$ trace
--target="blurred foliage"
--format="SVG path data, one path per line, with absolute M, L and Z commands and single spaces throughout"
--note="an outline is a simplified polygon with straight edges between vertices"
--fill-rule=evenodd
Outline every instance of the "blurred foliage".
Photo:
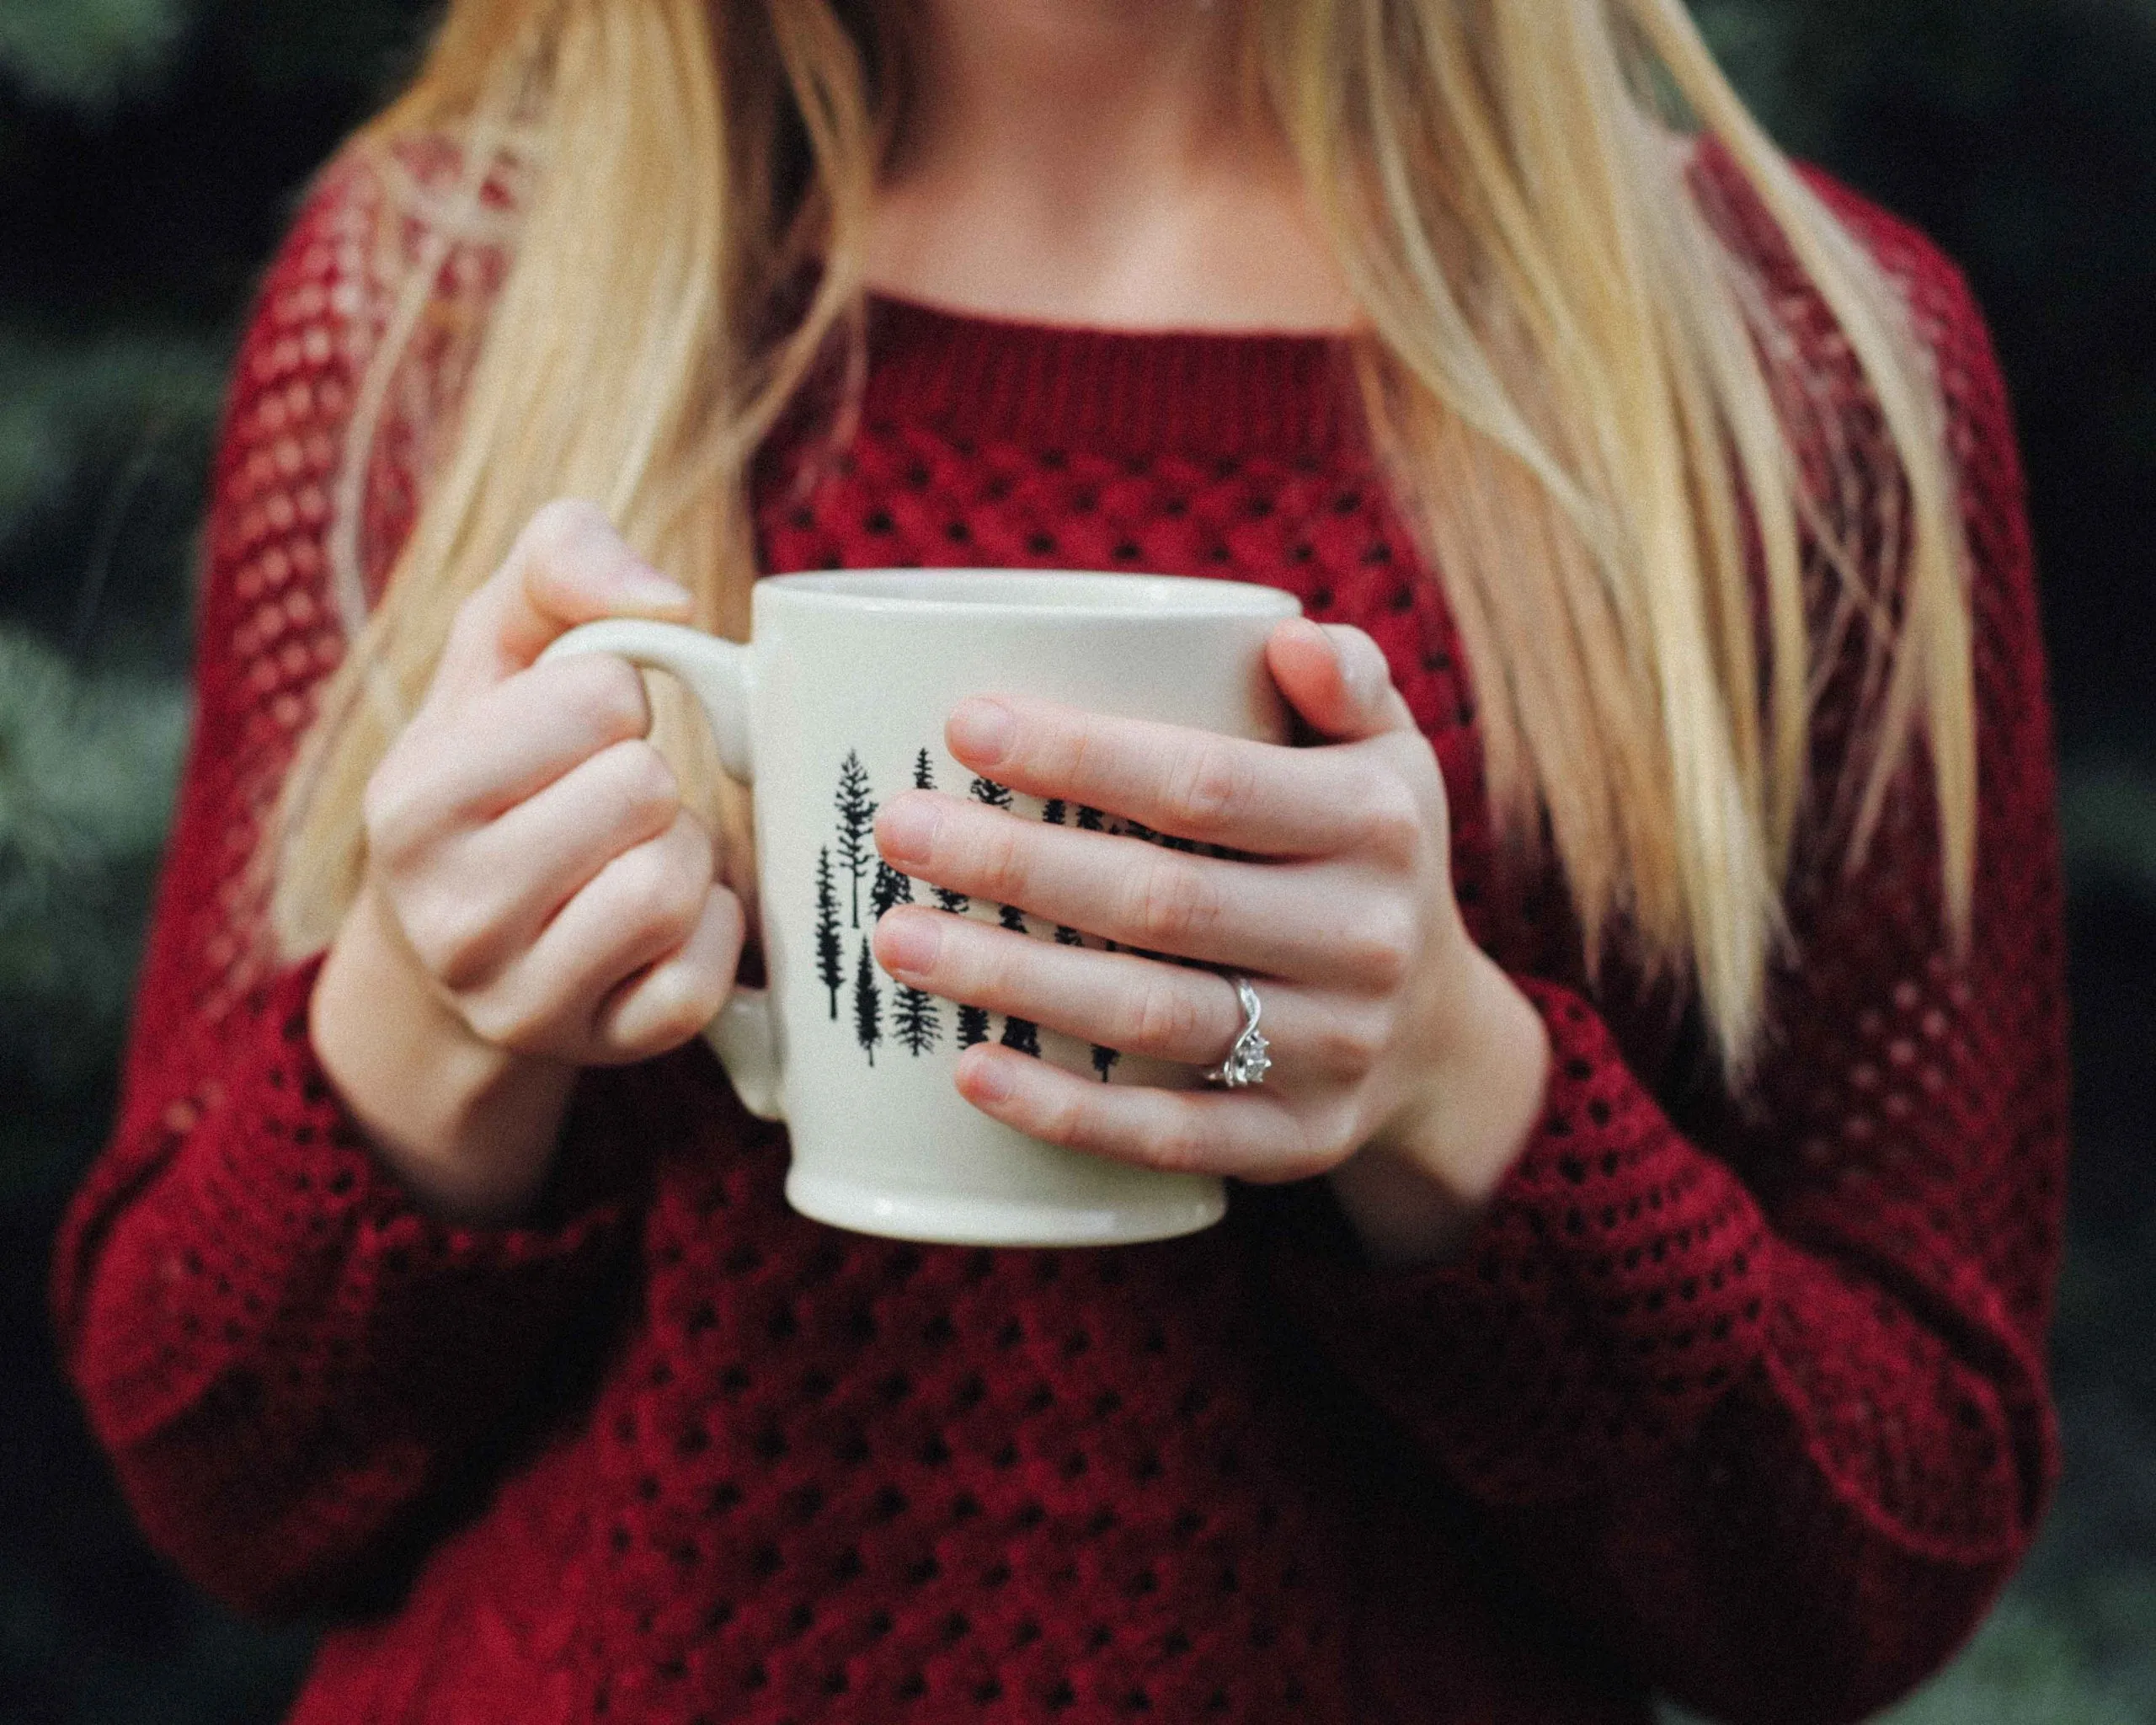
M 193 1597 L 142 1551 L 66 1399 L 40 1316 L 44 1257 L 59 1203 L 105 1128 L 131 972 L 184 728 L 193 546 L 225 365 L 254 278 L 307 174 L 408 65 L 431 7 L 410 0 L 0 0 L 0 1066 L 9 1085 L 0 1135 L 0 1725 L 171 1725 L 274 1718 L 305 1640 L 256 1633 Z M 1928 229 L 1965 265 L 1992 318 L 2022 425 L 2039 534 L 2065 761 L 2063 816 L 2074 900 L 2080 1172 L 2055 1349 L 2069 1447 L 2066 1490 L 2032 1562 L 1960 1663 L 1892 1717 L 1899 1725 L 2122 1725 L 2156 1716 L 2156 1220 L 2145 1175 L 2156 1020 L 2156 683 L 2143 663 L 2156 624 L 2156 0 L 1694 0 L 1702 25 L 1776 136 Z
M 108 109 L 124 95 L 152 82 L 165 68 L 187 23 L 184 0 L 13 0 L 0 13 L 0 72 L 32 97 L 96 112 Z
M 2061 811 L 2064 847 L 2075 878 L 2086 881 L 2105 880 L 2136 895 L 2146 905 L 2156 910 L 2156 774 L 2147 765 L 2122 761 L 2080 764 L 2066 789 Z
M 134 952 L 113 933 L 138 926 L 147 904 L 185 730 L 184 692 L 172 681 L 113 675 L 86 679 L 50 649 L 19 634 L 0 630 L 0 999 L 8 1002 L 6 1042 L 17 1078 L 40 1092 L 67 1094 L 103 1072 L 123 1025 Z M 0 1196 L 10 1178 L 47 1172 L 19 1155 L 0 1165 Z
M 1928 1690 L 1888 1716 L 1893 1725 L 2148 1725 L 2148 1698 L 2156 1694 L 2156 1582 L 2143 1576 L 2125 1578 L 2063 1610 L 2056 1603 L 2011 1594 L 1993 1615 L 1964 1658 Z
M 2148 576 L 2156 533 L 2156 0 L 1694 0 L 1702 23 L 1760 115 L 1791 151 L 1819 162 L 1927 229 L 1964 265 L 1992 321 L 2020 421 L 2046 574 L 2047 623 L 2060 676 L 2055 692 L 2068 764 L 2126 740 L 2145 757 L 2156 734 L 2156 680 L 2147 674 L 2144 643 L 2156 635 L 2156 585 Z

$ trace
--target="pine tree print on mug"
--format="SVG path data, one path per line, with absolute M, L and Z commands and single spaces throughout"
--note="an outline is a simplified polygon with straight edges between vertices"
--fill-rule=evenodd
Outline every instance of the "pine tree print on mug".
M 942 1031 L 936 997 L 907 985 L 900 985 L 895 996 L 893 1017 L 893 1039 L 911 1055 L 918 1057 L 939 1045 Z
M 880 991 L 876 980 L 877 969 L 868 941 L 862 940 L 855 984 L 856 1034 L 873 1067 L 876 1048 L 882 1041 Z
M 1039 1052 L 1038 1027 L 1027 1020 L 1007 1018 L 1001 1044 L 1037 1056 Z M 1009 788 L 992 780 L 977 776 L 969 788 L 973 798 L 989 807 L 1008 812 L 1013 808 L 1013 795 Z M 998 923 L 1005 929 L 1022 934 L 1030 932 L 1022 912 L 1014 906 L 998 906 Z
M 1060 798 L 1045 801 L 1041 817 L 1044 823 L 1060 826 L 1066 824 L 1067 810 L 1065 803 Z M 1054 934 L 1057 943 L 1068 946 L 1082 945 L 1084 937 L 1075 930 L 1066 926 L 1058 925 Z
M 876 862 L 874 883 L 871 895 L 872 917 L 878 919 L 896 905 L 914 903 L 911 879 L 894 868 L 879 857 Z
M 939 1042 L 942 1022 L 933 997 L 905 984 L 898 984 L 893 999 L 894 1038 L 916 1058 Z M 914 903 L 913 879 L 878 857 L 871 895 L 872 916 L 878 920 L 892 908 Z
M 1118 1050 L 1097 1044 L 1091 1048 L 1091 1065 L 1102 1082 L 1109 1081 L 1113 1071 L 1122 1057 Z M 1105 821 L 1100 811 L 1086 805 L 1081 805 L 1076 813 L 1075 825 L 1081 831 L 1099 832 L 1105 830 Z M 1115 942 L 1104 942 L 1105 949 L 1112 952 L 1117 949 Z M 1062 938 L 1059 929 L 1057 938 Z
M 830 1017 L 837 1021 L 848 986 L 840 884 L 842 879 L 851 927 L 862 929 L 862 884 L 867 883 L 867 928 L 894 907 L 916 903 L 915 882 L 883 860 L 874 847 L 872 830 L 879 804 L 860 750 L 849 749 L 840 767 L 834 796 L 835 841 L 818 852 L 814 941 L 815 975 L 828 995 Z M 868 1065 L 874 1065 L 877 1049 L 890 1041 L 916 1059 L 943 1045 L 942 1001 L 905 984 L 890 981 L 888 1001 L 868 940 L 863 939 L 850 986 L 853 1033 Z M 1043 821 L 1185 850 L 1213 852 L 1087 806 L 1050 798 L 1040 806 Z M 959 1051 L 990 1041 L 995 1034 L 995 1016 L 983 1007 L 958 1001 L 951 1035 Z M 1000 1044 L 1038 1057 L 1043 1053 L 1039 1026 L 1023 1018 L 1005 1018 Z M 969 782 L 968 794 L 983 806 L 1014 813 L 1016 799 L 1009 788 L 982 776 Z M 915 789 L 937 789 L 933 757 L 926 747 L 915 754 L 910 778 Z M 1108 1082 L 1123 1056 L 1113 1048 L 1096 1044 L 1090 1049 L 1091 1065 L 1102 1081 Z M 970 915 L 974 903 L 965 894 L 930 886 L 937 908 L 953 914 Z M 1036 930 L 1017 906 L 998 905 L 997 921 L 1006 931 L 1031 936 Z M 1082 931 L 1059 924 L 1051 936 L 1058 944 L 1081 948 L 1089 943 Z M 1102 941 L 1104 951 L 1121 950 L 1113 941 Z
M 836 857 L 851 879 L 851 927 L 860 929 L 860 884 L 877 859 L 872 836 L 877 807 L 867 774 L 857 751 L 849 751 L 842 765 L 835 800 L 838 819 Z
M 1030 1021 L 1017 1017 L 1007 1017 L 1005 1030 L 1001 1040 L 1001 1045 L 1027 1055 L 1038 1056 L 1041 1051 L 1037 1025 Z
M 817 879 L 817 915 L 814 927 L 818 976 L 830 994 L 831 1019 L 835 1022 L 839 1016 L 840 993 L 845 980 L 842 938 L 840 931 L 829 847 L 819 850 Z
M 967 895 L 937 886 L 931 889 L 938 908 L 954 914 L 964 914 L 970 909 L 970 900 Z M 924 748 L 918 752 L 914 770 L 914 784 L 915 788 L 931 790 L 937 789 L 931 758 L 927 750 Z

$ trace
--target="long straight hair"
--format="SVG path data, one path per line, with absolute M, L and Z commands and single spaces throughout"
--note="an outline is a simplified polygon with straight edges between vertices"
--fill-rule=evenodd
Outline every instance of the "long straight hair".
M 1860 862 L 1893 784 L 1922 746 L 1935 788 L 1949 932 L 1966 942 L 1974 868 L 1976 765 L 1965 547 L 1937 379 L 1897 291 L 1766 138 L 1716 67 L 1680 0 L 1252 0 L 1245 36 L 1251 89 L 1283 129 L 1362 318 L 1358 365 L 1374 447 L 1457 618 L 1474 678 L 1493 807 L 1513 853 L 1555 849 L 1594 967 L 1620 931 L 1646 971 L 1689 983 L 1732 1082 L 1756 1053 L 1807 787 L 1808 733 L 1822 665 L 1805 592 L 1807 554 L 1824 560 L 1837 612 L 1869 630 L 1865 747 L 1835 804 L 1846 813 L 1847 861 Z M 325 944 L 355 895 L 365 860 L 360 804 L 366 780 L 423 692 L 454 613 L 542 502 L 565 494 L 598 500 L 640 552 L 692 590 L 705 626 L 739 635 L 755 574 L 748 491 L 755 451 L 808 379 L 835 364 L 856 387 L 864 363 L 863 256 L 873 190 L 906 96 L 898 0 L 454 0 L 416 83 L 352 147 L 383 156 L 424 139 L 455 141 L 462 190 L 429 205 L 446 230 L 514 179 L 514 232 L 449 441 L 379 604 L 366 608 L 349 530 L 332 547 L 351 637 L 263 841 L 275 938 L 289 955 Z M 1870 390 L 1884 442 L 1861 451 L 1833 439 L 1824 485 L 1806 480 L 1791 346 L 1757 264 L 1700 199 L 1673 120 L 1716 139 L 1830 312 Z M 363 473 L 400 344 L 394 318 L 345 452 L 348 477 Z M 659 691 L 661 733 L 711 796 L 725 794 L 679 697 Z M 1834 497 L 1875 494 L 1894 521 L 1883 536 L 1837 520 Z M 415 271 L 403 326 L 430 290 Z

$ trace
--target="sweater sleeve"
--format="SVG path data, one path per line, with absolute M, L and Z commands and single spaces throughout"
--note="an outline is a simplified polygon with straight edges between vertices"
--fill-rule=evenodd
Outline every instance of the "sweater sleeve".
M 1385 1276 L 1320 1253 L 1294 1279 L 1330 1351 L 1438 1462 L 1548 1599 L 1653 1685 L 1713 1716 L 1741 1722 L 1859 1719 L 1929 1675 L 1971 1631 L 2030 1542 L 2058 1465 L 2043 1348 L 2057 1255 L 2068 1111 L 2062 905 L 2049 719 L 2019 462 L 1989 339 L 1959 275 L 1911 232 L 1861 207 L 1844 211 L 1912 291 L 1947 395 L 1972 553 L 1981 812 L 1972 946 L 1963 964 L 1944 940 L 1935 809 L 1913 774 L 1854 873 L 1826 842 L 1792 894 L 1797 952 L 1770 997 L 1775 1035 L 1742 1102 L 1689 1136 L 1632 1069 L 1598 1009 L 1572 988 L 1523 980 L 1550 1028 L 1555 1062 L 1543 1114 L 1465 1260 Z M 1815 730 L 1817 781 L 1828 789 L 1848 750 L 1852 676 L 1831 689 Z
M 269 274 L 239 354 L 215 470 L 199 631 L 194 731 L 137 998 L 116 1130 L 72 1204 L 60 1238 L 53 1291 L 66 1354 L 95 1430 L 152 1541 L 200 1583 L 244 1609 L 285 1610 L 321 1603 L 360 1583 L 510 1406 L 573 1310 L 590 1299 L 629 1221 L 632 1076 L 589 1084 L 574 1105 L 563 1161 L 586 1178 L 538 1226 L 493 1231 L 447 1226 L 423 1215 L 376 1160 L 313 1058 L 306 1021 L 317 961 L 289 967 L 264 959 L 249 857 L 323 677 L 345 645 L 333 569 L 348 430 L 413 251 L 388 226 L 381 172 L 349 161 L 325 176 Z M 378 572 L 408 518 L 408 467 L 371 464 L 360 451 L 350 547 Z M 407 459 L 423 430 L 425 381 L 404 383 L 383 441 Z M 467 268 L 419 248 L 425 267 Z

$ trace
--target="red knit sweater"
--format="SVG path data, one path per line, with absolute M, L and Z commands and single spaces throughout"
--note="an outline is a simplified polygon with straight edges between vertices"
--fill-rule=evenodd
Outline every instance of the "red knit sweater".
M 1897 800 L 1862 871 L 1844 879 L 1833 821 L 1814 820 L 1790 901 L 1800 959 L 1775 977 L 1769 1051 L 1740 1105 L 1702 1081 L 1695 1034 L 1617 972 L 1588 987 L 1561 892 L 1498 893 L 1470 689 L 1453 625 L 1357 439 L 1335 348 L 1324 339 L 1060 331 L 880 306 L 864 418 L 846 458 L 804 494 L 778 447 L 759 491 L 765 566 L 968 563 L 1155 570 L 1272 582 L 1381 642 L 1451 789 L 1457 884 L 1474 931 L 1545 1014 L 1556 1055 L 1545 1109 L 1464 1262 L 1390 1274 L 1365 1267 L 1323 1188 L 1239 1193 L 1224 1226 L 1176 1243 L 1079 1252 L 922 1248 L 832 1231 L 785 1208 L 782 1138 L 746 1119 L 702 1047 L 583 1085 L 552 1207 L 525 1227 L 474 1230 L 430 1220 L 373 1159 L 312 1057 L 303 1017 L 312 967 L 271 973 L 253 959 L 244 864 L 319 680 L 344 649 L 334 582 L 377 579 L 401 537 L 499 258 L 481 242 L 434 251 L 423 198 L 395 204 L 381 171 L 349 164 L 327 178 L 272 271 L 238 361 L 208 529 L 195 734 L 146 971 L 118 1131 L 71 1212 L 56 1274 L 59 1321 L 93 1421 L 151 1538 L 205 1587 L 246 1610 L 321 1612 L 332 1623 L 298 1707 L 300 1721 L 1642 1721 L 1657 1689 L 1736 1720 L 1852 1719 L 1921 1679 L 1964 1637 L 2028 1543 L 2056 1467 L 2043 1359 L 2066 1134 L 2059 889 L 2044 681 L 2018 462 L 1988 340 L 1960 277 L 1915 233 L 1830 186 L 1833 204 L 1907 290 L 1945 384 L 1973 552 L 1982 808 L 1973 957 L 1958 968 L 1940 938 L 1935 825 L 1920 786 Z M 1722 168 L 1700 179 L 1768 269 L 1820 432 L 1876 449 L 1878 425 L 1825 315 Z M 417 270 L 435 290 L 376 446 L 346 461 L 355 396 Z M 1814 751 L 1822 787 L 1845 759 L 1859 649 L 1829 681 Z M 1854 526 L 1891 519 L 1881 482 L 1838 503 Z

